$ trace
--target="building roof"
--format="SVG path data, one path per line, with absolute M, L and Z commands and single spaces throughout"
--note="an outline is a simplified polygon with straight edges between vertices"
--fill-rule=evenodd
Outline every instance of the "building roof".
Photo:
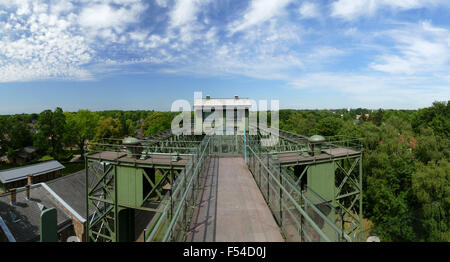
M 46 208 L 51 208 L 53 207 L 57 209 L 57 222 L 58 228 L 64 227 L 67 223 L 71 223 L 71 217 L 69 213 L 63 209 L 46 189 L 40 184 L 33 184 L 30 189 L 30 200 L 26 200 L 25 188 L 18 188 L 16 192 L 16 203 L 11 206 L 9 197 L 10 193 L 0 195 L 0 215 L 4 222 L 16 241 L 19 242 L 38 241 L 40 233 L 40 220 L 41 210 L 38 204 L 42 205 Z
M 81 170 L 81 171 L 46 182 L 45 184 L 54 192 L 66 203 L 74 210 L 83 218 L 86 219 L 86 192 L 85 183 L 86 176 L 85 169 Z
M 36 164 L 20 167 L 0 171 L 0 180 L 3 184 L 10 183 L 15 181 L 25 179 L 29 173 L 33 176 L 37 176 L 56 171 L 65 168 L 62 164 L 55 160 L 50 160 L 52 161 L 48 161 Z
M 200 109 L 203 107 L 213 107 L 226 106 L 244 108 L 251 108 L 252 106 L 251 100 L 247 98 L 203 98 L 201 99 L 195 99 L 194 102 L 194 109 Z

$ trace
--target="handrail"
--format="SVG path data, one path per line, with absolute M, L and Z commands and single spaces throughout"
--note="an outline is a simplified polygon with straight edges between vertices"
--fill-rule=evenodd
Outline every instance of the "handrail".
M 283 192 L 287 194 L 288 197 L 292 202 L 296 208 L 311 225 L 320 236 L 327 241 L 330 242 L 330 240 L 328 237 L 315 223 L 306 213 L 292 196 L 281 184 L 278 180 L 260 158 L 256 153 L 250 146 L 249 149 L 268 173 L 274 180 L 278 185 Z
M 192 184 L 193 180 L 198 174 L 198 169 L 205 153 L 210 141 L 210 137 L 208 139 L 201 155 L 199 161 L 196 162 L 199 163 L 195 166 L 194 172 L 186 188 L 182 198 L 174 216 L 173 216 L 170 224 L 169 225 L 169 229 L 166 233 L 163 239 L 163 241 L 167 241 L 167 237 L 168 238 L 173 227 L 176 221 L 177 220 L 183 206 L 181 203 L 184 203 L 186 199 L 187 195 Z
M 194 160 L 194 156 L 188 163 L 178 177 L 173 183 L 173 191 L 171 192 L 171 196 L 176 195 L 182 191 L 179 190 L 184 190 L 181 199 L 177 200 L 176 209 L 174 213 L 171 217 L 169 226 L 165 228 L 164 235 L 161 241 L 167 241 L 170 239 L 171 233 L 173 229 L 179 218 L 181 211 L 187 200 L 188 193 L 191 191 L 192 184 L 195 179 L 199 174 L 199 169 L 206 154 L 206 151 L 209 147 L 210 142 L 211 138 L 209 137 L 204 139 L 201 143 L 197 149 L 196 147 L 193 153 L 191 154 L 199 156 L 197 160 Z M 160 232 L 162 223 L 163 223 L 169 214 L 169 209 L 175 206 L 171 200 L 167 199 L 169 193 L 167 193 L 161 202 L 170 201 L 167 205 L 165 205 L 163 210 L 161 211 L 157 221 L 152 228 L 150 233 L 146 239 L 147 242 L 152 240 L 158 232 Z M 186 182 L 188 178 L 190 179 L 187 185 L 182 182 Z M 188 170 L 192 170 L 189 173 Z M 188 176 L 191 174 L 190 178 Z

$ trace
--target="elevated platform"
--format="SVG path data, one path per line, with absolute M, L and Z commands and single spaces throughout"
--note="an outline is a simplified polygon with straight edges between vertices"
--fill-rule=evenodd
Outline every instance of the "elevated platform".
M 133 164 L 145 166 L 169 166 L 183 168 L 187 164 L 190 159 L 190 155 L 180 155 L 177 161 L 173 161 L 171 154 L 149 154 L 146 159 L 137 159 L 133 157 L 128 157 L 125 152 L 119 152 L 104 151 L 100 152 L 87 155 L 87 159 L 95 159 L 99 161 L 108 162 L 117 162 Z
M 323 150 L 321 154 L 314 156 L 305 156 L 297 152 L 291 152 L 279 153 L 275 154 L 281 164 L 292 164 L 305 163 L 317 161 L 323 161 L 330 160 L 338 158 L 345 157 L 359 156 L 362 152 L 355 150 L 341 147 L 339 148 L 332 148 Z
M 241 242 L 245 241 L 252 242 L 284 242 L 283 238 L 270 210 L 267 205 L 244 160 L 240 157 L 232 157 L 222 158 L 214 157 L 210 160 L 208 172 L 202 184 L 203 190 L 199 193 L 197 206 L 192 217 L 190 229 L 187 235 L 186 242 Z

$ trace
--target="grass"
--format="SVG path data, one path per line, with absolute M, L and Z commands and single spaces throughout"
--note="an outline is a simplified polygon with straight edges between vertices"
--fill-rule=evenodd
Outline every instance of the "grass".
M 75 173 L 79 171 L 84 169 L 85 167 L 85 163 L 83 162 L 69 162 L 65 163 L 61 163 L 66 167 L 61 171 L 63 176 Z

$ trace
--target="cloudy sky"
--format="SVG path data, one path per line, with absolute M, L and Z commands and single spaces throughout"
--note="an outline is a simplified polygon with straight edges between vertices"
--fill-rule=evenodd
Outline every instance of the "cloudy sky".
M 170 110 L 171 102 L 177 99 L 193 99 L 193 91 L 200 91 L 213 97 L 231 97 L 235 95 L 257 99 L 279 99 L 281 108 L 345 108 L 349 107 L 386 108 L 417 108 L 429 106 L 434 101 L 450 100 L 450 1 L 446 0 L 233 0 L 80 0 L 76 1 L 64 0 L 0 0 L 0 114 L 35 112 L 60 106 L 67 112 L 85 108 L 93 110 L 114 109 L 145 109 Z

